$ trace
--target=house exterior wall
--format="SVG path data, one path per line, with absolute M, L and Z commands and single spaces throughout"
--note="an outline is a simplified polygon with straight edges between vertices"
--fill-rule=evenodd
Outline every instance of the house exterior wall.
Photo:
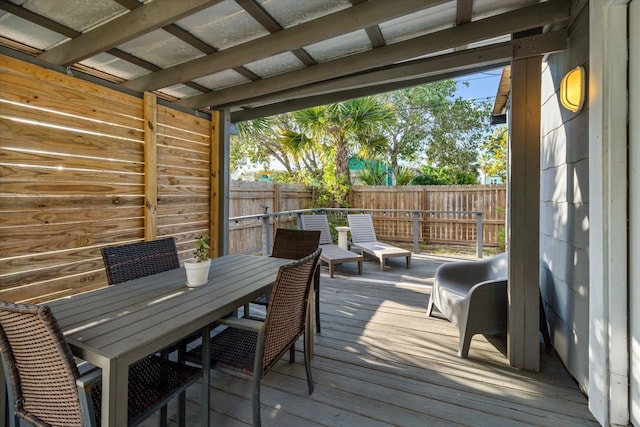
M 540 271 L 541 293 L 554 347 L 563 362 L 584 390 L 588 390 L 589 374 L 589 154 L 589 111 L 587 103 L 579 113 L 573 113 L 560 106 L 558 94 L 561 80 L 567 71 L 580 65 L 589 73 L 589 23 L 588 8 L 584 8 L 576 17 L 570 28 L 570 35 L 567 50 L 550 56 L 543 65 L 542 80 L 541 141 L 540 246 Z

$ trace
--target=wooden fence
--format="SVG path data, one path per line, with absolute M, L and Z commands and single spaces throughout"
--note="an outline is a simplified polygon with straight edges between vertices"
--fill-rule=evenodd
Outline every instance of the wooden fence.
M 350 192 L 349 203 L 351 207 L 366 209 L 420 210 L 441 212 L 421 216 L 419 242 L 439 244 L 472 245 L 477 241 L 476 230 L 476 216 L 471 212 L 483 212 L 483 241 L 486 246 L 499 246 L 499 230 L 504 230 L 506 209 L 506 189 L 504 185 L 480 186 L 408 186 L 396 187 L 374 186 L 354 186 Z M 413 241 L 412 216 L 405 213 L 393 213 L 373 214 L 377 234 L 380 238 L 398 241 Z
M 477 211 L 482 213 L 483 245 L 491 247 L 499 246 L 499 231 L 504 229 L 506 197 L 505 186 L 408 186 L 396 187 L 374 186 L 354 186 L 350 194 L 349 203 L 352 209 L 373 210 L 372 215 L 377 235 L 380 239 L 399 242 L 414 242 L 414 216 L 412 211 L 433 211 L 419 215 L 418 242 L 453 245 L 475 246 L 477 242 Z M 260 251 L 262 246 L 262 221 L 257 215 L 267 213 L 272 214 L 307 208 L 313 200 L 313 193 L 301 186 L 266 183 L 233 183 L 230 192 L 231 206 L 230 217 L 253 216 L 230 221 L 230 251 L 250 253 Z M 286 214 L 269 217 L 271 237 L 278 227 L 296 227 L 296 216 Z M 331 211 L 329 215 L 332 225 L 346 225 L 345 213 Z
M 167 236 L 176 238 L 181 259 L 189 257 L 196 237 L 210 233 L 211 169 L 217 150 L 210 149 L 215 132 L 209 119 L 201 118 L 159 105 L 152 94 L 136 97 L 61 73 L 0 55 L 0 300 L 40 302 L 104 286 L 107 282 L 101 254 L 101 247 Z

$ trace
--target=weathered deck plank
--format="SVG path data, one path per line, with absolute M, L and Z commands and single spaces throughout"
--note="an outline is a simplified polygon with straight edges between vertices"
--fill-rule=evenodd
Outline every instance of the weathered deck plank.
M 541 351 L 542 373 L 523 371 L 510 367 L 504 355 L 504 342 L 479 336 L 473 339 L 468 359 L 457 358 L 458 336 L 456 328 L 444 319 L 426 317 L 425 312 L 434 271 L 438 264 L 452 258 L 415 255 L 411 270 L 398 261 L 381 273 L 376 262 L 366 262 L 362 276 L 357 276 L 357 267 L 346 264 L 337 266 L 334 279 L 329 278 L 327 269 L 323 269 L 321 285 L 321 310 L 322 334 L 315 336 L 315 356 L 311 364 L 316 391 L 308 396 L 301 353 L 293 366 L 284 360 L 264 378 L 262 389 L 262 414 L 264 426 L 417 426 L 488 425 L 497 426 L 536 425 L 555 426 L 598 425 L 588 410 L 586 400 L 554 354 Z M 251 424 L 251 381 L 236 376 L 213 372 L 210 419 L 213 425 L 244 426 Z M 188 426 L 199 426 L 199 388 L 192 387 L 188 393 Z M 176 407 L 174 403 L 170 408 L 171 426 L 175 426 Z M 153 425 L 155 421 L 152 417 L 145 425 Z

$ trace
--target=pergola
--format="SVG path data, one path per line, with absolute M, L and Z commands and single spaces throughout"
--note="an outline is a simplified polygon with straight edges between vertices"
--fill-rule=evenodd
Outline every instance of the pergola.
M 542 55 L 566 49 L 570 10 L 568 1 L 492 0 L 368 0 L 234 0 L 106 0 L 79 2 L 0 1 L 0 52 L 6 68 L 16 69 L 20 61 L 94 83 L 144 100 L 145 146 L 155 144 L 153 115 L 165 107 L 211 122 L 211 181 L 208 222 L 218 255 L 225 253 L 228 212 L 225 195 L 228 190 L 228 141 L 230 123 L 412 86 L 511 64 L 511 140 L 519 142 L 511 147 L 510 217 L 510 323 L 508 357 L 512 365 L 535 370 L 539 368 L 538 341 L 539 293 L 538 210 L 530 208 L 539 204 L 540 82 Z M 155 238 L 158 229 L 149 226 L 155 219 L 158 195 L 148 188 L 144 194 L 144 237 Z M 20 140 L 22 132 L 7 124 L 3 131 L 6 139 Z M 26 256 L 19 249 L 4 253 L 7 258 Z M 148 168 L 144 175 L 145 184 L 158 178 Z M 145 165 L 155 164 L 154 157 L 145 151 Z M 88 90 L 84 83 L 78 83 L 79 97 Z

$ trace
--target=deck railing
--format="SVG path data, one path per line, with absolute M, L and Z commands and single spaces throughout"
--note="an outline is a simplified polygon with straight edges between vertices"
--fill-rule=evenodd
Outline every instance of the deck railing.
M 230 252 L 254 253 L 261 252 L 266 254 L 270 253 L 272 234 L 276 228 L 301 228 L 301 216 L 305 214 L 324 213 L 328 215 L 330 223 L 334 225 L 345 225 L 347 213 L 371 213 L 378 238 L 385 240 L 393 240 L 397 235 L 392 231 L 402 229 L 404 236 L 410 234 L 413 245 L 413 252 L 418 254 L 420 242 L 427 243 L 421 226 L 426 223 L 425 218 L 436 215 L 455 215 L 475 219 L 475 230 L 476 256 L 481 259 L 483 255 L 483 212 L 475 211 L 415 210 L 365 209 L 353 208 L 322 208 L 294 210 L 272 213 L 268 212 L 269 206 L 262 206 L 264 213 L 240 216 L 230 218 Z M 241 223 L 250 224 L 240 228 Z

